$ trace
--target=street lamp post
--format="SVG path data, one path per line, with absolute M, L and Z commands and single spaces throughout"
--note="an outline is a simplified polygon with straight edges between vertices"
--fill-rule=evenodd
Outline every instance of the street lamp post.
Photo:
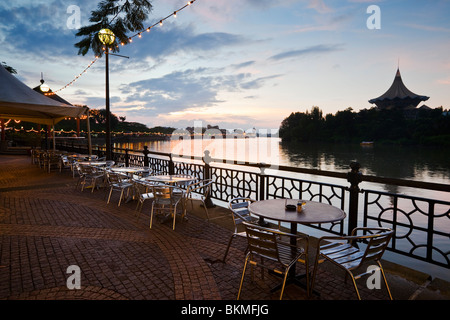
M 114 33 L 108 29 L 103 29 L 99 31 L 98 36 L 100 40 L 105 46 L 105 77 L 106 87 L 105 91 L 106 99 L 105 103 L 106 103 L 106 146 L 106 160 L 112 160 L 111 139 L 110 116 L 110 109 L 109 86 L 109 50 L 108 46 L 114 43 L 115 37 Z

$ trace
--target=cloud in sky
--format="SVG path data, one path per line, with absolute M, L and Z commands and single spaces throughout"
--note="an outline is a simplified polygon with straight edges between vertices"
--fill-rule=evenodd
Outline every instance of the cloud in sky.
M 122 49 L 126 54 L 130 54 L 134 59 L 138 59 L 146 57 L 150 57 L 156 59 L 163 57 L 180 53 L 188 53 L 219 51 L 225 47 L 236 46 L 249 41 L 245 36 L 226 32 L 209 32 L 197 33 L 193 24 L 182 26 L 171 23 L 167 23 L 163 28 L 155 28 L 151 30 L 151 34 L 143 33 L 147 41 L 142 41 L 138 38 L 133 41 L 140 43 L 137 45 L 130 45 Z
M 350 106 L 355 110 L 370 107 L 367 101 L 387 90 L 400 57 L 403 78 L 415 91 L 431 97 L 427 105 L 449 108 L 448 73 L 450 44 L 447 40 L 450 24 L 447 16 L 450 11 L 450 1 L 414 1 L 349 0 L 345 1 L 313 0 L 239 0 L 217 1 L 197 0 L 194 4 L 181 12 L 176 19 L 168 19 L 162 27 L 158 26 L 121 49 L 120 54 L 131 57 L 127 59 L 116 57 L 110 59 L 110 89 L 113 112 L 127 117 L 128 121 L 141 121 L 150 126 L 157 124 L 178 126 L 194 119 L 232 126 L 233 122 L 240 127 L 261 125 L 277 128 L 282 120 L 292 112 L 308 110 L 316 104 L 327 113 L 334 113 Z M 41 71 L 53 90 L 61 88 L 83 70 L 94 57 L 90 51 L 85 57 L 77 55 L 75 30 L 68 29 L 66 23 L 71 14 L 66 11 L 70 5 L 77 4 L 81 11 L 81 25 L 86 25 L 91 11 L 96 8 L 98 1 L 86 0 L 54 0 L 42 1 L 19 0 L 0 2 L 0 59 L 20 71 L 17 77 L 31 87 L 38 85 Z M 100 109 L 104 104 L 104 59 L 102 58 L 73 85 L 57 93 L 71 103 L 84 103 Z M 153 1 L 154 9 L 145 25 L 151 25 L 186 3 L 180 0 Z M 372 4 L 380 5 L 382 21 L 380 30 L 368 30 L 366 26 L 367 7 Z
M 149 114 L 156 115 L 160 113 L 166 113 L 177 112 L 199 108 L 205 108 L 221 104 L 225 102 L 219 98 L 220 93 L 224 91 L 229 92 L 243 92 L 247 90 L 258 89 L 264 86 L 269 80 L 276 79 L 280 75 L 274 75 L 263 77 L 255 77 L 249 73 L 240 73 L 228 74 L 224 73 L 224 69 L 218 70 L 211 68 L 198 68 L 181 71 L 175 71 L 158 78 L 151 78 L 127 84 L 121 87 L 121 93 L 127 96 L 125 102 L 135 105 L 142 105 L 149 109 Z
M 342 50 L 342 44 L 335 44 L 331 45 L 322 44 L 318 45 L 312 46 L 311 47 L 283 52 L 269 57 L 269 60 L 276 60 L 276 61 L 285 59 L 294 58 L 298 58 L 306 56 L 316 56 L 321 54 L 334 52 L 337 51 Z
M 308 7 L 313 9 L 320 13 L 328 13 L 333 11 L 333 9 L 327 5 L 325 3 L 323 0 L 310 0 L 309 3 Z

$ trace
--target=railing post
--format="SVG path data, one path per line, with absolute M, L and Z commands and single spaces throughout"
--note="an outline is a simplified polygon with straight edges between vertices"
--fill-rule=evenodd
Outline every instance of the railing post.
M 128 167 L 129 167 L 129 155 L 128 151 L 130 150 L 126 149 L 125 150 L 125 166 Z
M 203 159 L 204 165 L 203 179 L 209 179 L 211 178 L 210 163 L 212 160 L 211 155 L 210 157 L 210 152 L 209 150 L 205 150 Z
M 204 165 L 203 179 L 205 180 L 207 179 L 211 179 L 212 176 L 211 171 L 210 163 L 212 160 L 209 150 L 205 150 L 203 159 Z M 207 208 L 211 208 L 215 207 L 211 199 L 211 188 L 210 191 L 207 195 L 205 200 L 205 204 Z
M 259 197 L 259 201 L 265 200 L 266 196 L 265 195 L 265 179 L 266 181 L 265 173 L 265 169 L 269 167 L 270 166 L 264 163 L 259 163 L 259 165 L 260 173 L 258 174 L 259 178 L 259 195 L 256 195 Z M 270 227 L 270 223 L 266 222 L 263 217 L 260 217 L 258 223 L 260 225 L 266 227 Z
M 172 158 L 172 154 L 170 154 L 169 157 L 169 166 L 168 171 L 169 169 L 169 175 L 173 175 L 175 171 L 175 166 L 174 162 Z
M 347 181 L 350 182 L 349 193 L 350 191 L 349 201 L 348 224 L 348 235 L 350 235 L 353 229 L 357 227 L 358 215 L 358 204 L 360 188 L 359 189 L 359 184 L 362 180 L 362 175 L 359 171 L 361 165 L 357 162 L 352 162 L 350 165 L 351 171 L 347 175 Z
M 259 176 L 259 191 L 258 200 L 260 201 L 265 200 L 265 179 L 266 181 L 265 173 L 265 169 L 269 166 L 264 163 L 260 163 L 259 166 L 260 171 Z
M 149 167 L 149 163 L 148 154 L 150 153 L 148 149 L 148 146 L 144 146 L 144 150 L 142 152 L 144 155 L 144 167 Z

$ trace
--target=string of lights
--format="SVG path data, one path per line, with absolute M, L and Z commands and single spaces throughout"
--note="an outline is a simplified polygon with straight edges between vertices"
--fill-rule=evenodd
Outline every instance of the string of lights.
M 5 129 L 5 131 L 23 132 L 32 133 L 36 133 L 55 132 L 55 134 L 62 135 L 73 134 L 77 134 L 78 132 L 74 130 L 66 130 L 62 129 L 58 130 L 54 130 L 53 128 L 45 129 L 44 128 L 40 129 L 35 129 L 33 128 L 29 129 L 10 127 Z M 165 135 L 165 133 L 157 132 L 133 132 L 129 133 L 122 131 L 113 131 L 112 133 L 115 135 L 122 135 L 127 136 L 131 135 L 140 136 L 160 136 Z M 105 134 L 105 130 L 99 131 L 91 130 L 90 133 L 93 134 Z M 80 130 L 80 133 L 86 134 L 88 132 L 84 130 Z
M 127 43 L 121 42 L 121 46 L 123 46 L 127 44 L 132 43 L 132 39 L 136 37 L 141 38 L 142 38 L 142 33 L 146 32 L 150 32 L 151 29 L 157 26 L 162 26 L 164 21 L 172 17 L 176 18 L 178 13 L 193 4 L 196 0 L 192 0 L 187 2 L 184 6 L 175 11 L 164 18 L 160 19 L 159 21 L 148 27 L 143 29 L 137 33 L 129 37 Z M 71 81 L 64 86 L 57 90 L 51 92 L 45 93 L 44 94 L 48 96 L 53 95 L 54 95 L 58 92 L 63 90 L 72 85 L 85 73 L 86 73 L 91 66 L 100 58 L 96 56 L 86 68 Z M 105 48 L 102 49 L 106 50 Z
M 142 37 L 142 33 L 146 32 L 150 32 L 151 29 L 159 25 L 160 26 L 162 26 L 164 21 L 172 17 L 172 15 L 175 19 L 177 17 L 177 13 L 183 10 L 193 4 L 196 0 L 192 0 L 188 2 L 184 6 L 175 11 L 164 18 L 159 20 L 159 21 L 128 38 L 129 43 L 133 41 L 131 40 L 135 37 L 141 38 Z M 122 42 L 121 45 L 123 46 L 127 44 Z
M 44 95 L 49 96 L 54 95 L 58 92 L 74 84 L 83 74 L 87 72 L 87 70 L 100 58 L 96 56 L 94 60 L 92 60 L 90 64 L 79 74 L 70 82 L 61 88 L 55 91 L 44 93 Z

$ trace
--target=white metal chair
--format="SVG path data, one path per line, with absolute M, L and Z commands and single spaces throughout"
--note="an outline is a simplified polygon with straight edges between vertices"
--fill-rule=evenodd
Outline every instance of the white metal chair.
M 142 210 L 143 205 L 146 200 L 149 200 L 154 198 L 153 192 L 149 192 L 149 189 L 152 189 L 152 186 L 143 183 L 139 181 L 134 181 L 134 185 L 135 195 L 137 197 L 137 201 L 136 210 L 138 215 L 138 219 L 140 218 L 140 214 Z
M 268 269 L 278 274 L 283 275 L 283 281 L 281 287 L 280 300 L 282 299 L 288 275 L 291 268 L 298 262 L 303 263 L 306 268 L 306 273 L 307 293 L 309 296 L 309 266 L 308 257 L 309 237 L 306 235 L 295 235 L 284 232 L 277 229 L 272 229 L 249 223 L 243 222 L 246 232 L 248 243 L 247 253 L 243 270 L 237 298 L 239 300 L 243 285 L 248 262 L 253 266 L 258 266 L 262 268 Z M 305 242 L 302 246 L 298 246 L 301 241 Z M 273 263 L 266 263 L 270 261 Z
M 72 165 L 67 156 L 65 155 L 61 155 L 61 161 L 59 163 L 59 169 L 61 173 L 63 169 L 70 169 L 72 172 L 73 168 Z
M 185 200 L 184 205 L 184 211 L 183 216 L 187 215 L 186 214 L 187 208 L 187 202 L 190 201 L 193 208 L 193 201 L 201 201 L 206 214 L 207 218 L 209 222 L 209 214 L 206 203 L 206 199 L 210 192 L 212 183 L 212 179 L 207 179 L 197 182 L 188 185 L 184 199 Z
M 103 178 L 103 173 L 98 171 L 95 167 L 84 165 L 78 165 L 78 169 L 80 174 L 80 177 L 78 181 L 77 186 L 81 183 L 82 185 L 81 191 L 83 191 L 89 179 L 90 183 L 90 187 L 92 188 L 91 192 L 92 194 L 94 190 L 97 185 L 97 180 Z
M 375 261 L 379 267 L 390 299 L 392 300 L 392 296 L 387 282 L 385 274 L 380 261 L 394 233 L 392 229 L 386 228 L 355 228 L 352 232 L 351 236 L 326 236 L 319 239 L 311 286 L 311 291 L 313 290 L 315 279 L 319 264 L 325 261 L 333 262 L 333 264 L 346 271 L 346 275 L 350 275 L 356 293 L 359 300 L 361 299 L 355 280 L 369 273 L 364 272 L 355 276 L 353 272 L 369 261 Z M 353 245 L 358 241 L 364 241 L 368 243 L 366 247 L 363 251 Z M 356 234 L 361 230 L 366 234 L 360 235 Z
M 46 163 L 46 167 L 49 174 L 50 173 L 52 168 L 59 169 L 61 161 L 61 157 L 60 156 L 53 153 L 51 153 L 47 155 Z
M 120 191 L 120 195 L 119 199 L 118 206 L 120 206 L 123 196 L 125 189 L 127 192 L 127 197 L 129 194 L 130 187 L 131 189 L 133 185 L 131 182 L 123 180 L 121 175 L 117 173 L 111 172 L 106 171 L 107 184 L 110 188 L 109 195 L 107 200 L 107 204 L 109 204 L 111 196 L 113 191 Z
M 232 199 L 229 203 L 228 206 L 230 210 L 234 225 L 234 231 L 229 240 L 224 256 L 222 260 L 225 263 L 233 239 L 237 236 L 244 238 L 246 238 L 246 234 L 245 230 L 241 227 L 243 222 L 247 222 L 256 224 L 259 220 L 259 217 L 251 216 L 250 212 L 248 208 L 251 203 L 255 201 L 254 199 L 242 197 Z
M 159 213 L 167 213 L 166 218 L 169 214 L 173 216 L 173 231 L 175 228 L 176 217 L 177 211 L 177 207 L 180 202 L 182 198 L 183 193 L 177 187 L 168 185 L 153 185 L 153 193 L 154 199 L 152 205 L 150 220 L 150 230 L 152 226 L 153 217 L 156 210 Z

